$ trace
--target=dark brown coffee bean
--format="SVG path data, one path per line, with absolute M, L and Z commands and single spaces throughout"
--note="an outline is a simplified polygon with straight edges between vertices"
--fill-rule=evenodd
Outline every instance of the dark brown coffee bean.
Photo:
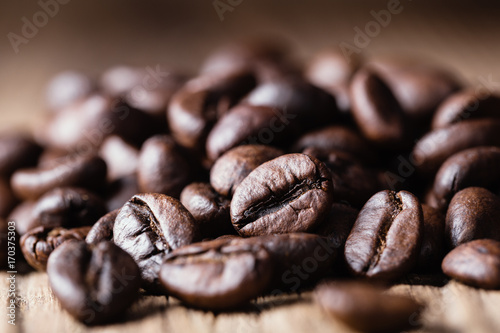
M 52 78 L 47 85 L 45 96 L 49 109 L 56 111 L 84 98 L 91 94 L 95 89 L 94 84 L 90 78 L 84 74 L 76 71 L 66 71 L 59 73 Z
M 500 147 L 476 147 L 470 149 L 464 150 L 453 155 L 444 162 L 437 173 L 434 181 L 433 190 L 436 201 L 439 208 L 446 209 L 453 196 L 459 191 L 465 188 L 474 186 L 487 188 L 491 190 L 496 190 L 500 189 L 500 175 L 497 170 L 500 170 Z
M 470 187 L 462 190 L 455 194 L 451 201 L 446 214 L 446 236 L 449 246 L 452 248 L 475 239 L 488 238 L 494 239 L 500 241 L 500 223 L 497 222 L 500 215 L 500 198 L 486 189 L 478 187 Z
M 117 209 L 108 213 L 102 217 L 93 225 L 85 239 L 86 242 L 90 244 L 97 244 L 103 241 L 113 241 L 113 230 L 116 218 L 121 210 Z
M 235 189 L 248 174 L 261 164 L 277 157 L 284 153 L 280 150 L 272 147 L 261 145 L 244 145 L 233 148 L 225 153 L 217 159 L 210 172 L 210 183 L 217 192 L 225 196 L 230 197 L 234 194 Z
M 191 150 L 199 151 L 203 151 L 207 135 L 215 123 L 228 109 L 236 104 L 256 84 L 254 76 L 248 72 L 240 72 L 227 75 L 215 75 L 198 77 L 188 82 L 173 96 L 168 108 L 167 115 L 168 123 L 174 139 L 181 145 Z
M 11 183 L 15 194 L 24 199 L 37 199 L 45 193 L 55 188 L 72 186 L 85 188 L 94 191 L 99 191 L 105 185 L 107 169 L 105 162 L 100 158 L 94 155 L 86 155 L 82 156 L 69 156 L 46 167 L 33 169 L 25 169 L 17 171 L 12 177 Z
M 91 227 L 89 226 L 71 229 L 66 229 L 58 227 L 55 228 L 42 226 L 32 229 L 21 237 L 21 248 L 26 261 L 34 268 L 40 271 L 46 271 L 47 261 L 52 252 L 59 246 L 66 241 L 71 240 L 84 240 Z
M 344 251 L 345 243 L 350 233 L 359 213 L 358 210 L 348 205 L 341 203 L 334 203 L 326 220 L 313 231 L 317 234 L 326 237 L 328 241 L 334 248 L 339 250 L 342 254 Z
M 54 294 L 66 311 L 78 320 L 88 325 L 99 324 L 115 320 L 117 316 L 121 315 L 136 299 L 139 295 L 140 277 L 139 269 L 133 259 L 125 252 L 111 242 L 102 242 L 96 245 L 87 244 L 83 241 L 68 241 L 57 248 L 48 259 L 47 271 L 51 288 Z
M 432 129 L 442 128 L 458 122 L 470 119 L 485 118 L 499 118 L 498 110 L 500 109 L 500 96 L 489 93 L 479 92 L 473 89 L 468 89 L 457 92 L 446 99 L 438 108 L 433 118 L 432 125 Z
M 193 216 L 198 223 L 202 238 L 215 238 L 221 235 L 236 233 L 231 223 L 229 212 L 230 206 L 230 200 L 216 192 L 208 183 L 192 183 L 184 188 L 180 196 L 180 201 Z
M 138 183 L 140 192 L 149 193 L 161 193 L 178 198 L 182 190 L 190 181 L 190 167 L 188 162 L 181 153 L 179 148 L 171 137 L 164 135 L 152 137 L 146 141 L 141 149 L 137 172 Z
M 133 197 L 120 211 L 115 221 L 113 232 L 114 242 L 132 256 L 141 270 L 141 274 L 146 284 L 147 290 L 154 292 L 158 291 L 158 277 L 160 266 L 168 252 L 200 240 L 200 234 L 195 220 L 187 210 L 177 199 L 161 194 L 138 194 Z
M 379 146 L 392 150 L 406 147 L 411 136 L 401 107 L 388 86 L 382 80 L 379 76 L 369 69 L 365 68 L 358 71 L 353 78 L 350 89 L 351 96 L 352 112 L 354 119 L 365 137 Z
M 167 292 L 191 306 L 212 310 L 233 309 L 260 295 L 268 285 L 272 276 L 273 264 L 267 251 L 263 248 L 247 242 L 239 242 L 232 245 L 231 240 L 225 239 L 193 244 L 177 250 L 167 256 L 161 268 L 160 279 Z
M 418 258 L 423 230 L 423 215 L 421 206 L 417 198 L 411 193 L 404 191 L 396 192 L 385 190 L 374 195 L 364 206 L 361 210 L 345 245 L 345 259 L 351 271 L 357 275 L 369 278 L 385 280 L 393 280 L 398 279 L 413 268 Z
M 305 75 L 309 82 L 329 92 L 335 97 L 339 110 L 347 113 L 350 109 L 349 86 L 352 77 L 360 66 L 362 61 L 361 57 L 355 54 L 351 54 L 349 58 L 345 57 L 339 50 L 332 48 L 321 51 L 315 55 L 307 67 Z
M 21 168 L 24 168 L 36 165 L 39 156 L 42 151 L 41 147 L 30 139 L 22 135 L 4 134 L 0 136 L 0 178 L 7 179 L 12 173 Z
M 382 288 L 375 286 L 358 282 L 327 282 L 320 285 L 315 289 L 314 297 L 317 303 L 329 314 L 356 330 L 364 332 L 398 332 L 407 329 L 412 328 L 420 310 L 421 306 L 413 299 L 402 295 L 387 294 Z
M 121 138 L 117 136 L 110 136 L 105 139 L 99 151 L 99 154 L 106 163 L 108 170 L 108 179 L 114 180 L 131 175 L 136 173 L 139 157 L 139 150 L 135 147 L 126 142 Z
M 107 210 L 110 211 L 114 210 L 119 209 L 134 195 L 140 193 L 139 188 L 137 183 L 137 179 L 136 175 L 130 175 L 125 177 L 120 178 L 112 182 L 108 185 L 106 199 Z
M 11 189 L 9 184 L 1 178 L 0 179 L 0 217 L 7 217 L 17 203 L 17 201 Z
M 240 184 L 236 189 L 231 204 L 231 220 L 238 233 L 243 236 L 252 236 L 276 233 L 303 232 L 311 230 L 322 222 L 329 212 L 333 198 L 333 188 L 329 172 L 323 163 L 313 157 L 302 154 L 288 154 L 276 158 L 261 165 L 251 172 Z
M 419 257 L 417 263 L 416 270 L 425 272 L 432 271 L 440 266 L 444 253 L 444 245 L 445 239 L 444 235 L 445 229 L 445 216 L 440 211 L 425 204 L 422 204 L 423 218 L 423 234 Z
M 419 173 L 427 177 L 432 177 L 438 170 L 441 165 L 451 156 L 456 153 L 466 149 L 481 146 L 500 146 L 500 120 L 484 119 L 479 119 L 460 122 L 441 129 L 436 129 L 428 133 L 419 140 L 414 147 L 411 157 L 411 161 Z
M 463 283 L 473 286 L 486 289 L 500 289 L 500 242 L 489 239 L 479 239 L 461 245 L 456 248 L 446 255 L 442 263 L 443 272 L 447 275 Z

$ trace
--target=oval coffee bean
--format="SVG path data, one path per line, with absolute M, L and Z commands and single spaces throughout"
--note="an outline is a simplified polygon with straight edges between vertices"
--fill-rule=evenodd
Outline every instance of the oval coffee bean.
M 445 231 L 448 244 L 452 248 L 475 239 L 488 238 L 494 239 L 500 241 L 500 223 L 497 222 L 500 215 L 500 197 L 499 197 L 486 189 L 478 187 L 470 187 L 462 190 L 455 194 L 451 201 L 446 214 L 446 226 Z
M 159 135 L 150 138 L 144 143 L 141 149 L 138 165 L 137 175 L 140 192 L 147 193 L 161 193 L 178 198 L 182 190 L 190 182 L 190 166 L 187 160 L 181 154 L 179 148 L 171 137 L 164 135 Z
M 12 187 L 16 195 L 24 199 L 37 199 L 48 191 L 57 187 L 80 187 L 91 190 L 98 190 L 102 189 L 106 181 L 107 169 L 105 162 L 99 157 L 92 155 L 85 155 L 81 156 L 68 156 L 63 159 L 53 163 L 49 166 L 41 168 L 20 170 L 13 174 L 11 181 Z
M 257 167 L 263 163 L 284 154 L 281 150 L 269 146 L 259 145 L 244 145 L 233 148 L 225 153 L 217 159 L 210 172 L 210 183 L 216 191 L 222 195 L 229 197 L 233 195 L 236 188 L 247 175 Z
M 500 242 L 489 239 L 479 239 L 460 245 L 447 254 L 442 263 L 443 272 L 447 275 L 463 283 L 473 286 L 486 289 L 500 289 Z
M 111 321 L 121 314 L 135 301 L 139 294 L 140 280 L 139 270 L 133 259 L 125 252 L 111 242 L 102 242 L 96 245 L 90 245 L 82 241 L 68 241 L 57 248 L 48 259 L 47 271 L 52 291 L 66 311 L 78 320 L 87 325 L 100 324 Z
M 0 136 L 0 177 L 8 177 L 18 169 L 36 165 L 38 158 L 43 149 L 32 140 L 22 135 L 4 134 Z
M 404 191 L 396 192 L 384 190 L 371 197 L 361 210 L 345 245 L 345 259 L 350 269 L 354 274 L 370 278 L 385 280 L 393 280 L 398 279 L 413 268 L 418 258 L 423 230 L 423 215 L 421 206 L 417 198 L 411 193 Z
M 47 85 L 45 96 L 49 108 L 53 111 L 57 111 L 91 94 L 95 88 L 94 84 L 90 78 L 84 74 L 76 71 L 64 71 L 51 78 Z
M 479 146 L 500 146 L 500 120 L 486 119 L 476 119 L 457 123 L 444 128 L 436 129 L 426 134 L 415 144 L 411 157 L 411 162 L 423 176 L 430 177 L 434 175 L 442 164 L 452 155 L 463 150 Z
M 193 244 L 177 250 L 167 256 L 161 268 L 160 277 L 162 283 L 168 293 L 178 298 L 190 306 L 212 310 L 230 309 L 242 305 L 261 294 L 269 284 L 273 268 L 273 264 L 269 255 L 265 249 L 246 242 L 239 242 L 233 245 L 230 239 L 223 239 Z
M 103 241 L 113 241 L 113 230 L 116 218 L 121 210 L 117 209 L 108 213 L 102 217 L 93 225 L 85 239 L 86 242 L 90 244 L 97 244 Z
M 419 271 L 433 271 L 440 266 L 444 253 L 445 227 L 445 216 L 437 209 L 422 203 L 423 219 L 423 234 L 421 247 L 416 269 Z
M 356 330 L 364 332 L 399 332 L 411 328 L 416 315 L 420 312 L 421 307 L 414 299 L 400 295 L 387 294 L 382 288 L 358 282 L 327 282 L 317 286 L 314 292 L 314 297 L 317 303 L 329 314 Z
M 139 157 L 139 150 L 135 147 L 128 143 L 118 136 L 114 135 L 106 138 L 99 150 L 99 154 L 103 159 L 105 161 L 108 168 L 108 179 L 114 180 L 136 173 Z
M 453 196 L 459 191 L 467 187 L 484 187 L 494 191 L 500 189 L 500 175 L 497 170 L 500 170 L 500 147 L 477 147 L 461 151 L 453 155 L 444 162 L 437 173 L 434 181 L 433 190 L 438 207 L 446 209 Z
M 311 230 L 322 222 L 329 212 L 333 198 L 333 188 L 329 171 L 323 163 L 313 157 L 302 154 L 288 154 L 276 158 L 261 165 L 251 172 L 240 184 L 236 189 L 231 204 L 231 220 L 238 233 L 243 236 L 252 236 L 276 233 L 303 232 Z
M 31 230 L 20 238 L 21 245 L 21 249 L 26 260 L 32 267 L 40 271 L 46 271 L 47 261 L 52 252 L 59 246 L 66 241 L 71 240 L 84 240 L 91 227 L 87 226 L 73 229 L 66 229 L 58 227 L 54 228 L 48 227 L 38 227 Z
M 125 204 L 116 218 L 113 230 L 114 243 L 118 245 L 132 256 L 139 266 L 143 280 L 148 284 L 144 287 L 149 291 L 158 292 L 158 277 L 160 266 L 166 254 L 182 246 L 190 244 L 199 240 L 200 236 L 196 221 L 183 205 L 177 199 L 161 194 L 137 194 Z

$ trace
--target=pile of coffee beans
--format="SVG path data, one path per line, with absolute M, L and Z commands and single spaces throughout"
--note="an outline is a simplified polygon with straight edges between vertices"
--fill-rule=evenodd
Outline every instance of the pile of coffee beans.
M 242 308 L 260 296 L 294 292 L 317 286 L 315 299 L 329 313 L 357 329 L 382 332 L 403 329 L 416 322 L 421 306 L 411 298 L 386 293 L 387 288 L 413 274 L 443 274 L 476 288 L 500 288 L 500 94 L 466 87 L 454 74 L 420 60 L 370 60 L 352 55 L 348 58 L 334 49 L 323 50 L 302 66 L 292 57 L 289 46 L 277 41 L 249 41 L 230 45 L 211 53 L 195 76 L 161 68 L 112 67 L 95 80 L 77 72 L 64 72 L 50 81 L 47 96 L 47 120 L 31 134 L 4 133 L 0 137 L 0 227 L 4 236 L 8 221 L 15 221 L 22 253 L 33 269 L 47 271 L 51 288 L 64 309 L 85 324 L 100 324 L 125 318 L 129 306 L 141 295 L 173 296 L 189 307 L 218 311 Z M 0 256 L 4 265 L 7 250 L 3 236 Z

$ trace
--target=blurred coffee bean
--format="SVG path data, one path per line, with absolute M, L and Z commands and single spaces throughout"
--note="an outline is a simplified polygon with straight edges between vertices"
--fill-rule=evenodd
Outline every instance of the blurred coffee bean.
M 90 78 L 84 74 L 76 71 L 66 71 L 59 73 L 52 78 L 47 85 L 45 94 L 48 107 L 53 111 L 57 111 L 90 95 L 95 90 L 94 83 Z
M 54 294 L 66 311 L 78 320 L 87 325 L 101 324 L 115 320 L 139 297 L 140 277 L 139 269 L 133 259 L 125 252 L 111 242 L 102 242 L 96 245 L 87 244 L 83 241 L 68 241 L 61 245 L 53 252 L 48 261 L 47 270 L 50 285 Z
M 231 204 L 231 219 L 234 226 L 240 235 L 247 236 L 265 235 L 275 233 L 303 232 L 311 230 L 322 222 L 329 212 L 333 198 L 333 188 L 329 171 L 324 164 L 315 158 L 304 154 L 287 154 L 264 163 L 252 171 L 240 184 L 236 189 Z
M 24 256 L 28 263 L 34 268 L 40 271 L 45 271 L 48 259 L 52 252 L 65 241 L 73 239 L 76 240 L 84 240 L 91 227 L 89 226 L 71 229 L 66 229 L 58 227 L 54 228 L 41 226 L 32 229 L 21 237 L 21 248 Z
M 100 158 L 94 155 L 86 155 L 80 156 L 77 155 L 73 156 L 69 156 L 57 161 L 53 161 L 50 165 L 38 168 L 18 170 L 12 177 L 11 183 L 14 193 L 19 197 L 23 199 L 36 199 L 52 189 L 59 187 L 69 187 L 67 186 L 82 187 L 94 191 L 98 191 L 104 188 L 106 180 L 107 167 L 105 162 Z
M 19 169 L 36 165 L 39 157 L 43 149 L 33 141 L 23 135 L 17 134 L 2 134 L 0 137 L 0 178 L 6 179 L 14 172 Z
M 113 241 L 113 230 L 116 218 L 121 210 L 117 209 L 108 213 L 102 217 L 92 226 L 85 239 L 86 242 L 90 244 L 97 244 L 103 241 Z
M 140 193 L 137 181 L 136 175 L 131 175 L 124 177 L 120 178 L 108 184 L 106 199 L 107 210 L 112 211 L 120 208 L 133 196 L 138 193 Z
M 232 197 L 236 188 L 248 174 L 261 164 L 284 154 L 281 150 L 269 146 L 259 145 L 243 145 L 231 149 L 216 160 L 210 171 L 210 183 L 217 192 L 224 196 Z
M 191 172 L 189 163 L 181 153 L 180 149 L 172 138 L 166 135 L 150 137 L 141 148 L 137 170 L 137 175 L 140 192 L 163 193 L 178 198 L 182 189 L 191 181 Z
M 388 280 L 396 280 L 411 270 L 417 262 L 423 234 L 423 215 L 421 206 L 417 198 L 411 193 L 404 191 L 397 192 L 385 190 L 376 194 L 364 205 L 359 214 L 345 245 L 345 259 L 351 271 L 356 275 L 373 279 Z
M 421 272 L 429 272 L 434 271 L 439 268 L 444 255 L 445 231 L 445 216 L 438 210 L 425 204 L 422 204 L 423 220 L 423 231 L 422 240 L 419 257 L 417 263 L 416 269 Z
M 21 235 L 25 234 L 29 230 L 37 226 L 35 225 L 36 221 L 33 217 L 33 209 L 35 205 L 35 201 L 23 201 L 14 208 L 9 215 L 7 219 L 9 221 L 14 221 L 16 224 L 16 231 Z
M 447 275 L 465 284 L 485 289 L 500 289 L 500 242 L 489 239 L 479 239 L 461 245 L 456 248 L 446 255 L 442 263 L 443 272 Z
M 486 189 L 478 187 L 468 187 L 456 193 L 453 197 L 449 205 L 446 215 L 446 239 L 450 247 L 454 248 L 462 244 L 475 239 L 488 238 L 494 239 L 500 241 L 500 223 L 497 222 L 500 215 L 500 197 L 494 194 Z
M 139 150 L 135 147 L 126 142 L 118 136 L 110 136 L 105 139 L 99 151 L 99 154 L 106 163 L 108 170 L 108 179 L 114 180 L 136 173 L 139 157 Z
M 132 256 L 140 268 L 142 277 L 146 284 L 145 289 L 151 292 L 161 291 L 158 280 L 160 266 L 168 252 L 200 240 L 200 234 L 197 223 L 189 212 L 177 199 L 161 194 L 137 194 L 125 204 L 116 218 L 113 230 L 113 241 Z

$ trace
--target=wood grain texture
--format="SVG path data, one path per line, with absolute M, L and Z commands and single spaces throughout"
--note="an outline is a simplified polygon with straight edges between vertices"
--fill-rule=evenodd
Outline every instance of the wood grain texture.
M 67 332 L 97 332 L 114 333 L 165 332 L 181 333 L 196 332 L 272 333 L 319 332 L 354 332 L 346 326 L 325 314 L 313 301 L 311 292 L 290 295 L 259 298 L 245 309 L 227 313 L 214 313 L 185 307 L 176 299 L 159 296 L 143 296 L 125 314 L 123 322 L 97 327 L 87 327 L 76 321 L 63 310 L 51 292 L 46 274 L 37 272 L 26 275 L 17 275 L 17 307 L 16 326 L 9 325 L 4 316 L 0 323 L 0 331 L 5 333 L 48 332 L 52 333 Z M 422 285 L 412 280 L 412 284 L 401 284 L 391 287 L 390 293 L 408 295 L 426 306 L 419 317 L 415 316 L 409 319 L 415 326 L 414 332 L 464 332 L 481 333 L 498 332 L 500 328 L 500 291 L 489 291 L 474 289 L 454 281 L 448 282 L 443 286 Z M 7 304 L 7 274 L 3 272 L 0 275 L 1 286 L 0 303 Z

